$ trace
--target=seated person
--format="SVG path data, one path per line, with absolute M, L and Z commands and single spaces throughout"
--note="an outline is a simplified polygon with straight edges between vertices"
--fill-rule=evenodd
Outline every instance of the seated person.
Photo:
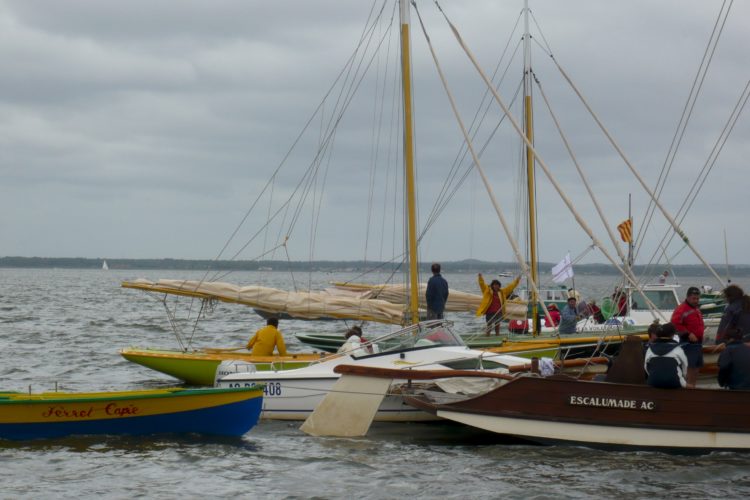
M 345 343 L 340 346 L 336 353 L 346 353 L 359 356 L 362 355 L 377 353 L 379 352 L 378 346 L 370 342 L 364 338 L 361 327 L 354 325 L 345 333 Z
M 720 355 L 718 363 L 719 368 L 718 377 L 718 382 L 720 386 L 735 390 L 746 390 L 750 389 L 750 348 L 747 344 L 743 343 L 743 338 L 742 331 L 736 328 L 730 328 L 725 331 L 724 340 L 727 341 L 726 348 Z
M 587 316 L 591 317 L 597 324 L 601 324 L 605 322 L 603 314 L 601 310 L 597 305 L 595 300 L 592 299 L 588 304 L 587 309 Z
M 280 331 L 277 329 L 279 322 L 278 318 L 272 317 L 267 320 L 267 326 L 258 330 L 248 342 L 246 348 L 251 351 L 252 355 L 257 356 L 272 356 L 275 348 L 277 348 L 280 356 L 285 356 L 287 353 L 283 337 Z
M 644 355 L 643 342 L 639 336 L 632 335 L 626 337 L 621 346 L 618 355 L 613 359 L 611 364 L 604 379 L 605 382 L 635 384 L 644 384 L 646 380 L 646 374 L 644 370 Z
M 658 328 L 654 328 L 655 339 L 650 344 L 645 356 L 644 367 L 647 374 L 647 382 L 649 386 L 659 388 L 686 388 L 686 381 L 688 362 L 686 355 L 678 342 L 674 340 L 675 332 L 674 324 L 668 323 Z M 649 328 L 650 334 L 653 328 Z
M 350 352 L 354 351 L 360 348 L 363 341 L 361 337 L 361 329 L 357 330 L 357 327 L 352 327 L 346 332 L 345 337 L 346 341 L 339 348 L 337 352 L 339 353 Z
M 648 335 L 648 345 L 645 346 L 647 351 L 648 346 L 656 340 L 661 329 L 661 325 L 659 319 L 657 319 L 652 322 L 647 331 Z
M 561 317 L 560 312 L 556 304 L 552 303 L 547 306 L 549 314 L 549 319 L 545 317 L 544 322 L 544 327 L 553 327 L 559 325 Z M 551 319 L 551 322 L 548 320 Z

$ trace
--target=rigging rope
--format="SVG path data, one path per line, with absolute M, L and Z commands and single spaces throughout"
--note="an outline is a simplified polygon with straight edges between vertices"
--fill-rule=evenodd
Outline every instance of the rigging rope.
M 581 167 L 574 153 L 566 136 L 561 127 L 556 115 L 553 111 L 550 103 L 536 75 L 534 74 L 534 81 L 539 89 L 540 93 L 568 153 L 585 188 L 589 195 L 614 247 L 616 250 L 623 264 L 627 265 L 627 258 L 622 251 L 613 230 L 600 205 L 598 200 Z
M 708 176 L 713 169 L 718 158 L 732 131 L 750 96 L 750 81 L 748 81 L 712 149 L 698 176 L 691 187 L 687 196 L 680 207 L 677 213 L 680 225 L 683 222 L 696 199 Z M 655 262 L 658 254 L 663 249 L 666 256 L 666 249 L 670 245 L 674 238 L 674 233 L 669 232 L 663 236 L 657 248 L 649 261 L 649 265 Z
M 611 144 L 618 153 L 642 187 L 649 195 L 653 201 L 660 210 L 667 221 L 671 224 L 675 231 L 689 247 L 693 253 L 713 275 L 722 284 L 722 280 L 713 268 L 703 257 L 692 244 L 685 233 L 658 199 L 653 191 L 647 184 L 626 156 L 612 136 L 567 74 L 555 58 L 551 56 L 552 59 L 564 78 L 566 80 Z
M 359 87 L 363 77 L 372 63 L 374 54 L 366 64 L 361 60 L 354 70 L 356 59 L 360 53 L 367 50 L 373 39 L 375 29 L 382 18 L 388 0 L 384 0 L 377 14 L 373 16 L 377 3 L 373 3 L 369 17 L 357 46 L 302 129 L 261 191 L 244 215 L 213 261 L 218 261 L 238 234 L 263 196 L 267 192 L 281 170 L 309 128 L 314 118 L 320 114 L 329 98 L 340 83 L 344 87 L 351 78 L 351 84 L 348 85 L 349 91 L 340 93 L 320 147 L 302 178 L 288 198 L 265 223 L 261 231 L 283 211 L 290 207 L 293 200 L 300 193 L 300 201 L 293 213 L 290 226 L 283 238 L 288 239 L 301 212 L 301 206 L 308 195 L 311 185 L 311 178 L 317 174 L 322 156 L 328 151 L 334 136 L 335 130 L 351 100 L 355 89 Z M 260 232 L 256 232 L 251 237 L 229 260 L 235 260 L 257 237 Z M 205 281 L 210 271 L 208 271 L 201 281 Z M 382 37 L 376 45 L 384 43 Z M 281 239 L 281 231 L 278 239 Z M 363 74 L 359 75 L 361 69 Z
M 543 159 L 523 132 L 520 126 L 509 110 L 480 66 L 458 31 L 435 0 L 436 5 L 445 19 L 459 44 L 487 86 L 491 88 L 495 100 L 509 119 L 515 130 L 533 153 L 548 179 L 573 216 L 595 245 L 622 275 L 635 286 L 639 286 L 629 267 L 622 268 L 601 243 L 575 209 Z M 472 148 L 472 156 L 474 156 L 476 166 L 481 174 L 504 229 L 513 247 L 520 265 L 538 295 L 537 285 L 533 281 L 525 262 L 521 256 L 516 243 L 510 234 L 499 206 L 494 197 L 491 187 L 485 177 Z M 430 49 L 447 93 L 466 140 L 469 142 L 465 129 L 455 108 L 455 104 L 448 90 L 431 45 Z M 546 307 L 543 302 L 540 302 L 544 311 L 547 316 Z M 646 298 L 649 305 L 655 309 L 654 305 Z
M 437 198 L 420 237 L 431 227 L 453 198 L 473 170 L 471 162 L 466 166 L 463 173 L 452 189 L 450 188 L 459 172 L 461 166 L 467 158 L 468 154 L 465 143 L 463 142 L 454 160 L 449 173 Z M 489 90 L 485 88 L 485 91 L 469 128 L 472 140 L 475 139 L 491 108 L 492 101 Z M 500 56 L 493 72 L 492 81 L 497 75 L 520 22 L 521 14 L 519 14 L 513 29 Z M 516 45 L 496 85 L 498 89 L 504 81 L 521 45 L 521 40 Z M 503 114 L 480 149 L 478 156 L 481 158 L 485 150 L 489 145 L 505 119 Z M 512 106 L 521 90 L 523 81 L 521 80 L 512 100 Z M 484 107 L 481 118 L 478 116 Z
M 661 196 L 678 150 L 680 146 L 699 95 L 706 77 L 707 73 L 734 0 L 730 0 L 729 7 L 724 11 L 727 0 L 724 0 L 721 7 L 692 85 L 665 159 L 656 184 L 656 197 Z M 637 238 L 636 243 L 635 256 L 639 253 L 654 214 L 656 208 L 650 199 L 644 218 L 643 229 Z M 719 24 L 721 25 L 717 32 Z

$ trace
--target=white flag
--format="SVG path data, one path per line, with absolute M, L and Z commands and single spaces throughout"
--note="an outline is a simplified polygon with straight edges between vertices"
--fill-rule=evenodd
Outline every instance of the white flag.
M 563 260 L 556 265 L 552 269 L 552 278 L 555 283 L 559 283 L 563 282 L 568 278 L 572 278 L 574 275 L 569 252 Z

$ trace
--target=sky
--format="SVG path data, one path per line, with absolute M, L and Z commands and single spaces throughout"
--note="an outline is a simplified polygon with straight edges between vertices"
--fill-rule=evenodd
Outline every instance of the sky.
M 113 258 L 388 260 L 402 253 L 403 227 L 398 96 L 395 28 L 387 30 L 394 13 L 393 2 L 278 1 L 46 1 L 4 0 L 0 8 L 0 256 Z M 630 196 L 636 234 L 643 232 L 648 197 L 542 49 L 547 45 L 649 187 L 655 187 L 723 1 L 719 0 L 593 1 L 532 0 L 532 67 L 612 227 L 627 217 Z M 480 178 L 464 159 L 461 171 L 469 174 L 434 220 L 430 218 L 464 142 L 413 11 L 412 40 L 416 161 L 421 260 L 439 261 L 469 259 L 514 261 L 512 248 Z M 676 214 L 711 153 L 750 76 L 750 1 L 733 3 L 660 199 L 667 212 Z M 681 225 L 700 254 L 711 263 L 749 263 L 750 231 L 745 230 L 750 126 L 746 110 L 740 117 Z M 509 70 L 498 91 L 506 103 L 512 101 L 523 72 L 519 55 L 510 57 L 522 38 L 517 24 L 523 4 L 517 0 L 440 3 L 488 76 L 498 67 Z M 514 238 L 524 241 L 525 214 L 519 137 L 505 119 L 490 143 L 486 139 L 503 115 L 493 102 L 477 135 L 477 149 L 488 143 L 480 161 Z M 539 168 L 536 187 L 540 260 L 556 262 L 567 252 L 582 262 L 606 262 L 603 252 L 588 250 L 591 241 Z M 466 128 L 485 101 L 486 86 L 457 44 L 432 2 L 418 1 L 419 11 Z M 613 256 L 616 252 L 547 112 L 539 90 L 534 90 L 535 145 L 571 202 Z M 659 214 L 650 221 L 637 261 L 699 262 L 697 257 L 677 241 L 661 243 L 670 229 Z M 379 12 L 382 21 L 367 24 Z M 312 165 L 316 176 L 304 177 Z

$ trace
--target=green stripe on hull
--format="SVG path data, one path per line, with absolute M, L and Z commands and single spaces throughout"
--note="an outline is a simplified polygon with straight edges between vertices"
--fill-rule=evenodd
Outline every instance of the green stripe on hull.
M 220 364 L 220 360 L 210 360 L 170 358 L 135 354 L 128 354 L 122 353 L 123 357 L 127 360 L 182 380 L 186 383 L 192 385 L 202 385 L 213 386 L 216 370 Z

